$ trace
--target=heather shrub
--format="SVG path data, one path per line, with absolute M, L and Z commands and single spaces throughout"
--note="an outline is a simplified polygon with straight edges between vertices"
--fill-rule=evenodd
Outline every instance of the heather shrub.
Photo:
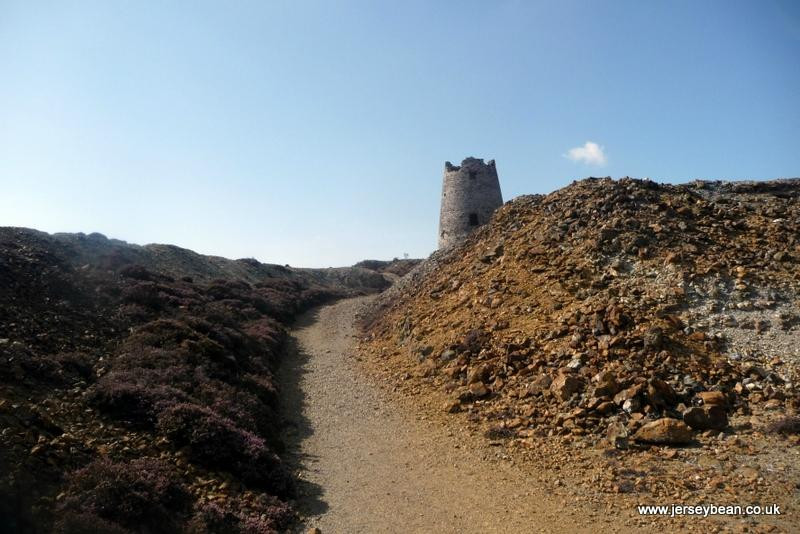
M 175 319 L 156 319 L 136 328 L 126 342 L 126 346 L 131 347 L 154 347 L 168 349 L 172 349 L 179 348 L 185 340 L 196 340 L 201 337 L 196 331 L 183 321 Z
M 157 413 L 162 409 L 170 405 L 189 400 L 188 396 L 183 391 L 157 381 L 149 382 L 147 374 L 139 372 L 111 372 L 100 379 L 90 392 L 88 399 L 91 404 L 110 416 L 118 420 L 124 421 L 136 427 L 152 427 L 156 421 Z
M 320 288 L 309 288 L 302 284 L 295 281 L 284 279 L 266 279 L 256 284 L 254 288 L 238 283 L 214 283 L 210 289 L 218 301 L 223 301 L 228 306 L 236 309 L 238 313 L 243 314 L 249 317 L 252 313 L 248 309 L 253 309 L 259 313 L 283 320 L 289 319 L 312 304 L 319 303 L 339 294 L 334 290 Z
M 284 320 L 287 320 L 297 313 L 298 309 L 297 297 L 299 292 L 298 288 L 292 288 L 287 292 L 260 283 L 257 290 L 260 296 L 260 305 L 259 310 L 266 315 Z
M 264 440 L 252 433 L 238 427 L 229 419 L 219 416 L 210 409 L 187 403 L 171 406 L 159 414 L 157 428 L 179 447 L 189 446 L 191 460 L 207 467 L 226 470 L 240 477 L 246 483 L 253 484 L 268 490 L 277 495 L 288 495 L 291 489 L 289 475 L 276 455 L 265 446 Z
M 244 367 L 248 372 L 265 373 L 273 370 L 276 366 L 281 347 L 286 338 L 286 332 L 282 327 L 270 319 L 265 318 L 249 323 L 245 329 L 248 341 L 248 352 L 249 356 Z
M 155 281 L 159 277 L 141 265 L 128 265 L 119 270 L 119 274 L 123 277 L 141 281 Z
M 240 363 L 235 350 L 226 348 L 223 343 L 235 346 L 234 336 L 228 334 L 215 336 L 221 340 L 219 342 L 181 321 L 170 319 L 160 319 L 146 324 L 135 331 L 125 344 L 126 353 L 119 361 L 117 365 L 128 367 L 164 367 L 183 364 L 194 366 L 206 366 L 209 370 L 209 374 L 228 380 L 233 380 L 239 371 Z
M 282 326 L 271 318 L 263 318 L 259 320 L 249 323 L 245 329 L 245 333 L 255 342 L 259 343 L 260 345 L 274 349 L 278 347 L 285 336 L 285 332 Z
M 140 323 L 146 321 L 151 316 L 151 312 L 147 307 L 133 303 L 129 303 L 119 306 L 118 311 L 120 318 L 130 323 Z
M 237 356 L 236 349 L 239 347 L 230 346 L 234 344 L 229 337 L 221 339 L 222 336 L 214 336 L 212 332 L 210 336 L 201 338 L 197 341 L 188 343 L 185 345 L 187 348 L 196 352 L 204 357 L 216 360 L 224 357 L 231 358 L 234 362 L 238 361 L 236 357 Z M 217 337 L 216 341 L 213 337 Z
M 159 415 L 158 428 L 180 446 L 191 446 L 193 457 L 203 464 L 225 467 L 243 458 L 250 458 L 263 444 L 259 438 L 239 428 L 229 419 L 220 416 L 208 408 L 188 403 L 181 403 L 168 408 Z
M 277 429 L 277 419 L 270 407 L 264 404 L 254 395 L 241 389 L 219 381 L 210 381 L 201 384 L 194 392 L 198 401 L 223 417 L 230 419 L 238 426 L 244 429 L 264 436 L 271 434 Z
M 184 365 L 196 365 L 199 361 L 194 352 L 171 349 L 165 349 L 150 347 L 137 347 L 122 353 L 113 360 L 113 368 L 118 370 L 155 369 L 167 369 Z
M 61 506 L 62 512 L 76 514 L 68 525 L 78 531 L 93 515 L 134 530 L 154 533 L 172 533 L 180 530 L 191 504 L 191 496 L 168 465 L 158 460 L 144 458 L 125 463 L 114 463 L 107 459 L 100 459 L 73 473 L 68 480 L 67 496 Z M 81 517 L 85 519 L 84 523 L 79 522 Z
M 239 527 L 240 517 L 229 508 L 215 503 L 206 503 L 198 507 L 198 508 L 189 525 L 188 532 L 191 534 L 234 534 L 241 532 Z
M 302 291 L 298 300 L 299 306 L 300 308 L 295 311 L 302 311 L 312 306 L 320 304 L 339 298 L 347 296 L 344 292 L 334 291 L 328 289 L 314 288 L 310 288 Z
M 253 394 L 263 403 L 269 406 L 276 406 L 278 402 L 278 391 L 271 375 L 266 371 L 262 374 L 246 374 L 241 379 L 241 386 Z
M 212 342 L 206 343 L 191 341 L 185 341 L 180 348 L 172 349 L 165 349 L 149 347 L 136 347 L 123 353 L 113 361 L 113 368 L 121 370 L 139 370 L 152 371 L 154 375 L 164 375 L 164 380 L 171 382 L 175 380 L 191 380 L 191 370 L 197 368 L 209 369 L 208 374 L 223 377 L 230 380 L 236 377 L 239 367 L 239 362 L 232 354 L 221 351 Z
M 137 304 L 151 310 L 157 311 L 163 309 L 166 304 L 165 296 L 161 294 L 159 286 L 152 282 L 141 282 L 134 285 L 124 288 L 122 292 L 122 296 L 123 302 L 131 304 Z
M 231 280 L 215 279 L 209 285 L 206 289 L 206 294 L 215 300 L 227 300 L 245 302 L 252 300 L 252 288 L 248 282 Z
M 243 518 L 240 523 L 240 532 L 243 534 L 274 534 L 280 531 L 275 528 L 274 523 L 266 519 L 263 519 L 259 516 L 251 515 Z
M 252 310 L 259 314 L 266 314 L 270 313 L 274 309 L 272 305 L 269 301 L 265 299 L 260 296 L 256 295 L 248 299 L 247 304 L 249 305 L 242 308 L 242 313 L 249 315 L 255 315 L 249 310 Z
M 258 515 L 246 514 L 231 506 L 214 503 L 207 503 L 198 507 L 187 529 L 190 534 L 271 534 L 284 531 L 289 527 L 294 517 L 289 507 L 286 503 L 265 496 L 264 502 Z
M 197 358 L 203 363 L 199 363 L 198 367 L 202 368 L 209 377 L 227 382 L 237 382 L 241 370 L 238 361 L 235 356 L 229 353 L 222 353 L 214 356 L 208 356 L 204 358 Z
M 248 533 L 272 532 L 272 527 L 282 532 L 287 530 L 294 520 L 295 516 L 289 504 L 274 497 L 274 496 L 262 493 L 257 498 L 259 515 L 255 516 L 247 516 L 243 517 L 243 532 Z
M 61 514 L 52 531 L 57 534 L 132 534 L 132 531 L 104 519 L 91 513 L 70 511 Z
M 136 358 L 126 360 L 123 369 L 111 372 L 101 378 L 91 390 L 88 399 L 91 404 L 114 419 L 126 421 L 137 427 L 152 427 L 156 422 L 158 413 L 176 404 L 189 403 L 205 406 L 223 417 L 231 420 L 236 426 L 273 439 L 278 425 L 278 419 L 274 411 L 277 401 L 277 393 L 268 376 L 247 375 L 243 381 L 232 384 L 209 375 L 207 365 L 179 365 L 156 369 L 129 366 Z
M 216 343 L 226 350 L 236 352 L 246 348 L 248 340 L 243 334 L 233 327 L 220 324 L 216 324 L 203 320 L 195 320 L 191 322 L 192 328 L 203 334 L 210 340 Z
M 219 326 L 236 326 L 243 318 L 238 315 L 235 311 L 223 303 L 217 302 L 207 302 L 198 313 L 202 316 L 203 320 L 211 324 Z
M 60 366 L 62 371 L 66 377 L 72 377 L 77 376 L 84 380 L 88 380 L 94 375 L 93 366 L 94 358 L 85 353 L 75 352 L 70 352 L 66 353 L 60 353 L 53 358 Z
M 60 366 L 50 357 L 46 355 L 33 354 L 24 349 L 19 349 L 15 351 L 14 358 L 15 365 L 11 366 L 3 365 L 0 374 L 5 379 L 15 379 L 15 376 L 23 376 L 42 381 L 58 383 L 63 381 L 63 372 Z
M 55 383 L 59 383 L 63 381 L 60 375 L 61 370 L 59 366 L 46 357 L 42 357 L 12 346 L 12 350 L 4 350 L 0 347 L 0 361 L 2 361 L 2 365 L 0 365 L 0 384 L 5 383 L 13 383 L 27 377 L 45 382 Z

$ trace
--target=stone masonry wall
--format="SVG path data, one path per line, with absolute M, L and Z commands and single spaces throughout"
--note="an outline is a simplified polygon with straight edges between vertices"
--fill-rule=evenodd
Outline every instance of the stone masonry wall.
M 495 210 L 503 204 L 500 186 L 494 160 L 485 163 L 481 158 L 465 158 L 460 166 L 454 166 L 449 162 L 445 162 L 439 229 L 439 248 L 443 249 L 458 243 L 477 227 L 487 223 Z

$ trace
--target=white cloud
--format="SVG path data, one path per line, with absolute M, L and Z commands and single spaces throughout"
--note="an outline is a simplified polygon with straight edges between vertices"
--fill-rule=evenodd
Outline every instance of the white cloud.
M 588 140 L 583 146 L 572 148 L 564 156 L 573 161 L 580 162 L 589 165 L 603 166 L 608 162 L 604 151 L 604 147 L 600 146 L 596 143 Z

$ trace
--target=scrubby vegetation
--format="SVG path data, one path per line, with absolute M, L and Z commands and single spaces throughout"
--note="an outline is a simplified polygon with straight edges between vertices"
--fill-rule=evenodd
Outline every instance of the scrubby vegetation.
M 64 498 L 59 511 L 60 518 L 57 530 L 74 531 L 85 527 L 87 531 L 100 519 L 104 522 L 115 523 L 121 527 L 152 532 L 175 532 L 179 530 L 183 519 L 190 511 L 191 497 L 172 466 L 162 461 L 148 458 L 133 460 L 129 462 L 114 462 L 102 457 L 68 476 L 68 496 Z M 116 526 L 111 531 L 123 530 Z
M 294 517 L 286 501 L 293 493 L 292 477 L 281 461 L 278 391 L 273 375 L 285 336 L 284 323 L 309 306 L 334 298 L 379 288 L 384 280 L 379 273 L 357 269 L 348 275 L 350 285 L 326 283 L 340 276 L 207 257 L 172 247 L 133 247 L 98 236 L 53 236 L 20 229 L 0 229 L 0 452 L 0 532 L 197 532 L 271 532 L 283 529 Z

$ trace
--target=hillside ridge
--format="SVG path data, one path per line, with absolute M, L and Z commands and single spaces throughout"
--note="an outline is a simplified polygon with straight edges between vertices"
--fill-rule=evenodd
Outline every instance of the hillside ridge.
M 795 458 L 779 454 L 786 441 L 797 444 L 800 373 L 800 179 L 759 182 L 695 182 L 679 185 L 660 184 L 649 180 L 589 178 L 549 194 L 516 197 L 497 210 L 489 223 L 475 231 L 459 247 L 435 254 L 381 296 L 363 320 L 367 338 L 361 346 L 382 377 L 423 404 L 522 455 L 536 454 L 547 466 L 568 472 L 576 451 L 610 450 L 624 462 L 642 462 L 661 447 L 675 447 L 690 466 L 648 464 L 647 475 L 626 481 L 609 475 L 619 468 L 608 465 L 596 474 L 601 492 L 617 491 L 654 497 L 703 495 L 744 491 L 751 486 L 734 476 L 717 478 L 708 469 L 697 471 L 697 450 L 721 442 L 723 463 L 734 471 L 746 447 L 765 446 L 758 478 L 771 480 L 770 495 L 797 503 Z M 764 470 L 771 460 L 787 469 L 769 477 Z M 703 482 L 685 485 L 690 474 Z
M 136 246 L 95 234 L 48 234 L 29 229 L 0 228 L 0 518 L 0 532 L 190 532 L 203 533 L 274 532 L 286 529 L 296 520 L 291 504 L 296 481 L 279 456 L 283 449 L 275 373 L 287 338 L 286 325 L 300 312 L 327 301 L 378 292 L 392 282 L 381 270 L 403 269 L 404 260 L 374 264 L 373 268 L 301 269 L 207 256 L 169 245 Z

